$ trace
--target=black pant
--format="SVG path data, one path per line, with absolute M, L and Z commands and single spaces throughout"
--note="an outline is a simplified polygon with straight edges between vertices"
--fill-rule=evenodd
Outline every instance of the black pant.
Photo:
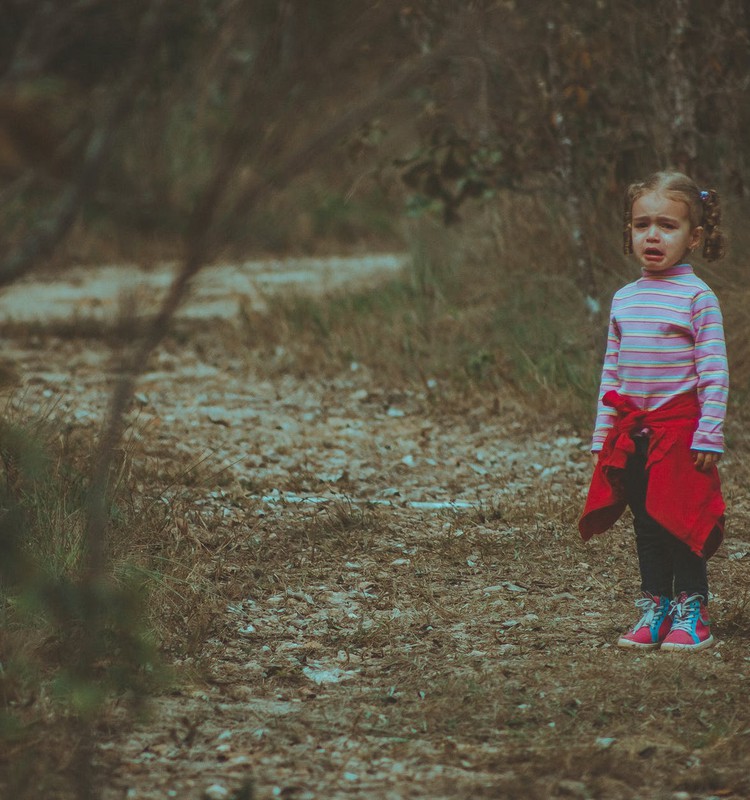
M 673 598 L 684 592 L 690 595 L 699 594 L 708 602 L 708 585 L 706 559 L 697 555 L 683 542 L 670 533 L 647 514 L 645 507 L 648 474 L 645 468 L 648 445 L 648 437 L 635 436 L 636 453 L 629 458 L 625 472 L 625 485 L 628 502 L 634 518 L 634 526 L 641 579 L 641 591 Z

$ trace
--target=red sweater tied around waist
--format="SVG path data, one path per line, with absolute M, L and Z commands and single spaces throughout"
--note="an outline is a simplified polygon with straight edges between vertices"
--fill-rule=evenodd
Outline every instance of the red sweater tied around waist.
M 603 402 L 617 411 L 618 416 L 603 445 L 591 482 L 584 510 L 578 524 L 579 530 L 584 541 L 609 529 L 623 513 L 627 505 L 624 481 L 624 470 L 629 456 L 636 451 L 632 435 L 646 429 L 650 431 L 646 468 L 648 475 L 646 511 L 659 524 L 690 547 L 697 555 L 707 558 L 712 556 L 724 538 L 724 506 L 717 467 L 713 466 L 706 472 L 699 471 L 694 463 L 690 444 L 701 413 L 696 392 L 678 395 L 660 407 L 652 410 L 639 409 L 628 399 L 610 390 L 603 396 Z

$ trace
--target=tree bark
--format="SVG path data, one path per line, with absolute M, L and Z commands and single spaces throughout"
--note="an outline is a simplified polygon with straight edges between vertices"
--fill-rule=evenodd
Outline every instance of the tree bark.
M 557 173 L 561 184 L 572 246 L 575 256 L 580 287 L 584 295 L 587 307 L 592 314 L 598 313 L 600 309 L 594 273 L 585 236 L 580 186 L 576 171 L 574 143 L 570 133 L 563 98 L 559 52 L 560 40 L 558 23 L 553 17 L 547 20 L 547 47 L 548 81 L 552 120 L 558 145 Z
M 668 48 L 668 79 L 667 84 L 671 89 L 671 125 L 670 157 L 673 166 L 680 171 L 689 175 L 693 174 L 697 158 L 696 107 L 696 92 L 685 62 L 684 56 L 686 35 L 689 28 L 689 0 L 674 0 Z

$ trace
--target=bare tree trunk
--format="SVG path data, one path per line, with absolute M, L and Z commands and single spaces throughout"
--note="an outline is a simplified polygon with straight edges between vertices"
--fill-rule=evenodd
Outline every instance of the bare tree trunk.
M 668 44 L 668 79 L 666 84 L 671 90 L 671 132 L 670 155 L 673 166 L 685 174 L 692 175 L 694 170 L 697 158 L 696 114 L 696 93 L 688 72 L 684 56 L 686 34 L 689 27 L 689 0 L 674 0 L 671 16 L 670 36 Z
M 559 56 L 559 27 L 555 19 L 549 18 L 547 22 L 548 39 L 547 44 L 548 81 L 552 118 L 558 145 L 557 173 L 561 184 L 572 245 L 576 260 L 579 283 L 585 298 L 586 306 L 592 314 L 598 313 L 600 309 L 595 278 L 584 231 L 583 215 L 579 181 L 576 171 L 574 145 L 570 132 L 562 92 L 562 81 Z
M 747 189 L 745 181 L 746 167 L 745 153 L 746 133 L 743 129 L 739 110 L 745 105 L 747 94 L 750 89 L 750 77 L 744 73 L 735 76 L 730 74 L 730 85 L 723 85 L 720 89 L 723 95 L 720 100 L 721 113 L 720 118 L 721 130 L 725 144 L 721 161 L 721 173 L 722 183 L 737 197 L 745 196 Z M 747 56 L 750 45 L 747 14 L 743 0 L 724 0 L 719 14 L 721 25 L 720 34 L 722 45 L 734 38 L 737 45 L 741 42 Z

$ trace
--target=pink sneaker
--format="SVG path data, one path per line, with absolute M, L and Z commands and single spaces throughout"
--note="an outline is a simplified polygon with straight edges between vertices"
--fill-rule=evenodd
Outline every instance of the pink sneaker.
M 684 650 L 696 651 L 712 646 L 714 642 L 710 629 L 710 621 L 708 611 L 702 596 L 698 595 L 687 596 L 684 592 L 672 602 L 671 611 L 673 621 L 671 629 L 662 643 L 662 649 L 671 651 Z
M 635 605 L 643 612 L 641 618 L 632 629 L 618 639 L 618 646 L 628 648 L 656 649 L 668 634 L 672 623 L 672 618 L 670 614 L 670 600 L 665 596 L 656 596 L 644 592 L 643 597 L 635 601 Z

